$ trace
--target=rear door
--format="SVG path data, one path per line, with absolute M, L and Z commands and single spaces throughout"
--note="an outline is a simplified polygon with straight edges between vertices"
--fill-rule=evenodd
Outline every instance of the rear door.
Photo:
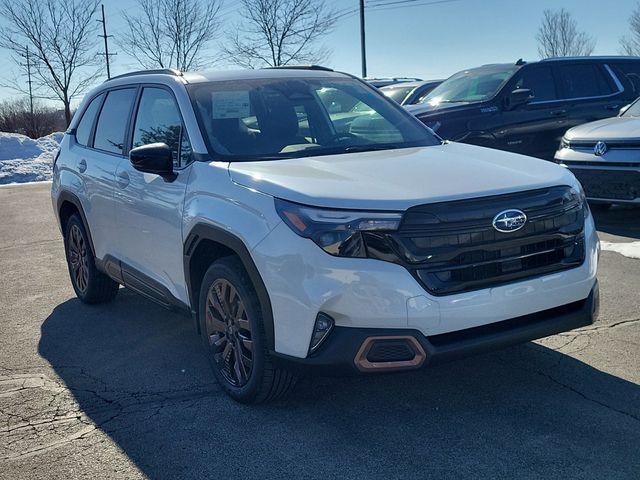
M 594 62 L 576 63 L 572 62 L 557 65 L 561 94 L 569 103 L 567 129 L 579 125 L 610 117 L 616 116 L 623 105 L 622 92 L 622 87 L 612 76 L 610 68 L 600 63 Z
M 535 97 L 529 103 L 510 109 L 505 107 L 502 111 L 500 125 L 494 133 L 499 148 L 505 150 L 546 159 L 552 159 L 557 148 L 560 139 L 567 128 L 568 103 L 560 97 L 554 69 L 552 64 L 537 64 L 523 67 L 503 90 L 503 101 L 515 89 L 530 89 Z
M 164 86 L 148 85 L 141 88 L 135 113 L 132 120 L 131 144 L 133 148 L 153 143 L 165 143 L 173 150 L 175 178 L 166 179 L 158 175 L 135 170 L 128 159 L 119 164 L 116 174 L 116 212 L 122 273 L 125 284 L 160 300 L 167 300 L 166 289 L 174 297 L 188 304 L 184 282 L 182 221 L 184 197 L 190 169 L 191 147 L 179 108 L 170 89 Z
M 106 254 L 116 254 L 115 218 L 114 203 L 115 175 L 118 164 L 123 160 L 126 126 L 126 121 L 135 99 L 135 88 L 122 88 L 102 93 L 89 104 L 76 130 L 74 148 L 78 169 L 84 180 L 84 186 L 80 193 L 97 257 L 103 259 Z

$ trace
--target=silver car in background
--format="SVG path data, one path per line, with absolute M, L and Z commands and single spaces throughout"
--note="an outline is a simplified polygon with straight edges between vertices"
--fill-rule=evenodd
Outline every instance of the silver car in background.
M 570 169 L 582 184 L 588 199 L 594 204 L 607 207 L 614 203 L 640 204 L 640 98 L 632 104 L 622 109 L 619 116 L 577 126 L 567 131 L 555 156 L 556 162 Z

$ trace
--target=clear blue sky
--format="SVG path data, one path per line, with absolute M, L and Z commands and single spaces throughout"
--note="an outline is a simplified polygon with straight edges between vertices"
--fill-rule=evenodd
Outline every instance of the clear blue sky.
M 597 38 L 595 54 L 619 54 L 619 38 L 628 32 L 628 18 L 637 0 L 467 0 L 461 0 L 438 4 L 420 5 L 430 0 L 423 0 L 412 3 L 401 4 L 402 8 L 372 9 L 367 15 L 367 44 L 369 76 L 415 76 L 425 78 L 445 78 L 461 69 L 486 63 L 516 61 L 519 57 L 529 61 L 537 58 L 535 35 L 544 9 L 564 7 L 573 14 L 581 29 L 589 32 Z M 356 74 L 360 73 L 359 15 L 353 14 L 340 19 L 334 31 L 324 40 L 333 53 L 327 66 Z M 118 35 L 123 29 L 120 11 L 133 5 L 133 0 L 104 0 L 111 34 Z M 226 0 L 222 9 L 226 26 L 240 19 L 237 14 L 237 0 Z M 118 74 L 136 67 L 132 60 L 120 53 L 113 61 L 112 74 Z M 329 5 L 341 11 L 358 8 L 358 0 L 327 0 Z M 8 97 L 12 92 L 0 88 L 0 100 Z M 9 54 L 0 50 L 0 62 L 5 64 Z M 232 68 L 221 64 L 219 68 Z M 7 76 L 4 69 L 0 76 Z M 115 45 L 111 49 L 119 51 Z

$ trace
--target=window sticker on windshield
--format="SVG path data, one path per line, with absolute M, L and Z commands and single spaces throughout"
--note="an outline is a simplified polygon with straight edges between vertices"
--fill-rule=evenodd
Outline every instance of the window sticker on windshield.
M 250 115 L 250 100 L 249 91 L 219 91 L 211 93 L 212 103 L 212 115 L 213 119 L 242 118 Z

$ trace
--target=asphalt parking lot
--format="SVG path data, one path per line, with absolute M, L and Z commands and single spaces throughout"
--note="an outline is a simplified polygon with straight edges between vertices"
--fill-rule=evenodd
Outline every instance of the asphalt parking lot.
M 602 302 L 600 321 L 594 326 L 502 351 L 418 372 L 388 376 L 303 380 L 290 400 L 254 408 L 235 404 L 215 385 L 189 319 L 169 312 L 125 290 L 108 306 L 88 307 L 76 300 L 67 276 L 61 239 L 51 211 L 48 184 L 0 187 L 0 479 L 148 478 L 364 478 L 369 479 L 458 478 L 640 478 L 640 261 L 605 251 L 601 257 L 600 278 Z M 615 208 L 596 217 L 603 240 L 622 242 L 640 239 L 640 209 Z

